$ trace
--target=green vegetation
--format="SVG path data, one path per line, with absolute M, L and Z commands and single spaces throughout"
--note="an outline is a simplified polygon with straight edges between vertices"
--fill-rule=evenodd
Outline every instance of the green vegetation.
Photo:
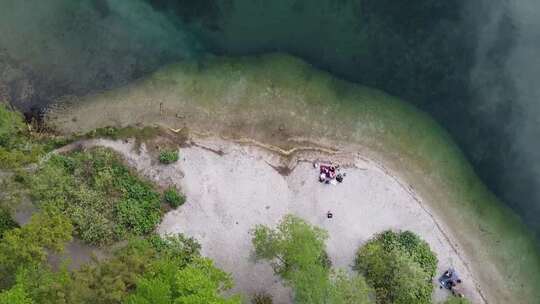
M 0 207 L 0 239 L 3 237 L 4 233 L 14 228 L 18 227 L 17 223 L 13 220 L 9 211 L 4 208 Z
M 133 239 L 125 246 L 115 251 L 109 259 L 95 263 L 87 264 L 78 270 L 69 271 L 65 266 L 54 272 L 46 263 L 36 264 L 19 270 L 14 285 L 0 294 L 0 301 L 9 299 L 8 303 L 17 303 L 13 299 L 29 301 L 19 303 L 42 303 L 46 304 L 67 303 L 214 303 L 240 303 L 238 297 L 224 298 L 220 296 L 220 292 L 228 290 L 233 285 L 229 275 L 214 267 L 210 260 L 200 257 L 198 244 L 193 240 L 180 235 L 163 238 L 154 235 L 144 239 Z
M 427 244 L 412 233 L 407 231 L 398 233 L 390 231 L 385 231 L 374 238 L 361 247 L 357 253 L 355 264 L 355 269 L 365 276 L 369 284 L 376 289 L 377 303 L 390 303 L 403 304 L 410 303 L 427 304 L 431 303 L 431 296 L 433 288 L 432 281 L 438 260 Z
M 174 261 L 170 260 L 161 261 L 153 264 L 150 271 L 137 280 L 137 287 L 134 293 L 129 296 L 125 302 L 126 304 L 157 303 L 197 303 L 204 304 L 208 303 L 221 304 L 241 304 L 240 297 L 225 298 L 220 295 L 220 293 L 232 287 L 232 280 L 230 275 L 214 267 L 211 260 L 199 257 L 189 264 L 183 267 L 179 267 Z
M 162 150 L 159 155 L 159 159 L 160 163 L 165 164 L 170 164 L 175 162 L 178 161 L 179 158 L 178 151 L 174 150 Z
M 269 294 L 263 293 L 258 293 L 252 297 L 251 302 L 253 304 L 273 304 L 273 302 L 272 298 Z
M 27 165 L 31 163 L 36 162 L 45 151 L 44 147 L 31 138 L 27 127 L 21 114 L 17 112 L 8 110 L 4 104 L 0 103 L 0 169 L 11 169 Z
M 275 230 L 261 225 L 257 226 L 254 231 L 253 242 L 256 258 L 270 261 L 275 273 L 283 278 L 286 283 L 291 286 L 294 291 L 294 299 L 296 304 L 341 303 L 370 303 L 370 291 L 363 277 L 357 276 L 350 278 L 340 271 L 332 275 L 327 255 L 324 250 L 327 237 L 326 231 L 310 225 L 301 219 L 291 215 L 286 215 Z
M 8 286 L 13 283 L 15 274 L 22 269 L 28 267 L 33 267 L 45 262 L 49 252 L 58 252 L 62 251 L 64 242 L 71 240 L 72 227 L 68 219 L 62 215 L 55 213 L 43 213 L 36 214 L 32 217 L 29 223 L 22 227 L 12 229 L 4 233 L 3 237 L 0 241 L 0 288 Z
M 232 280 L 230 275 L 216 268 L 210 260 L 199 256 L 200 246 L 195 240 L 178 235 L 163 238 L 149 233 L 153 231 L 161 216 L 160 196 L 153 185 L 140 179 L 123 164 L 121 158 L 111 150 L 103 148 L 72 152 L 66 155 L 51 154 L 43 158 L 36 167 L 22 167 L 36 162 L 49 150 L 57 146 L 61 141 L 53 140 L 39 141 L 28 132 L 20 114 L 6 110 L 2 105 L 0 109 L 0 168 L 9 169 L 14 173 L 2 182 L 0 213 L 0 304 L 115 303 L 207 303 L 240 304 L 238 295 L 228 298 L 220 295 L 232 287 Z M 113 251 L 107 259 L 86 264 L 77 270 L 69 271 L 67 261 L 54 270 L 48 262 L 49 255 L 61 253 L 65 243 L 71 240 L 73 234 L 90 244 L 101 245 L 128 238 L 128 244 Z M 7 208 L 16 197 L 28 194 L 41 210 L 33 215 L 30 222 L 20 227 L 13 221 Z M 137 133 L 136 139 L 140 140 L 153 134 L 154 129 L 115 129 L 107 128 L 94 133 L 117 139 Z M 176 189 L 169 189 L 163 196 L 173 207 L 182 204 L 185 199 Z
M 116 140 L 135 139 L 135 143 L 138 148 L 142 143 L 152 139 L 159 135 L 162 131 L 159 127 L 151 126 L 147 126 L 140 128 L 132 126 L 128 126 L 120 128 L 116 127 L 111 127 L 109 126 L 95 129 L 81 136 L 78 136 L 78 138 L 88 139 L 89 138 L 106 138 Z
M 355 269 L 361 274 L 350 277 L 342 270 L 332 270 L 324 249 L 327 232 L 291 215 L 286 215 L 275 230 L 264 226 L 257 226 L 254 231 L 253 242 L 256 258 L 270 261 L 275 273 L 282 277 L 285 282 L 293 288 L 295 303 L 330 303 L 334 304 L 359 303 L 373 303 L 374 295 L 377 303 L 384 304 L 423 304 L 430 304 L 433 287 L 432 278 L 436 271 L 437 260 L 427 243 L 411 232 L 407 231 L 398 233 L 386 231 L 376 236 L 358 250 Z
M 449 296 L 449 298 L 442 304 L 471 304 L 471 303 L 468 299 L 460 297 Z
M 185 203 L 185 196 L 180 193 L 179 193 L 177 189 L 173 187 L 171 187 L 166 190 L 165 191 L 163 196 L 166 203 L 167 202 L 173 208 L 177 208 Z
M 25 290 L 19 286 L 16 286 L 18 287 L 12 289 L 1 292 L 0 293 L 0 304 L 32 304 L 34 303 L 32 299 L 28 297 L 28 296 Z
M 120 158 L 111 150 L 103 148 L 96 148 L 85 152 L 74 152 L 67 155 L 54 155 L 40 167 L 38 171 L 27 179 L 32 197 L 42 208 L 50 208 L 60 210 L 70 219 L 74 226 L 77 237 L 91 244 L 102 245 L 126 238 L 130 235 L 143 235 L 152 231 L 159 222 L 161 215 L 159 195 L 151 184 L 141 180 L 124 166 Z

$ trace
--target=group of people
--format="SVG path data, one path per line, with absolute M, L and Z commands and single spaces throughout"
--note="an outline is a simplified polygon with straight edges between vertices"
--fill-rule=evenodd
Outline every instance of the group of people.
M 453 268 L 450 268 L 444 272 L 439 278 L 440 289 L 441 288 L 445 288 L 451 291 L 453 295 L 460 297 L 464 296 L 459 287 L 458 284 L 461 284 L 462 282 L 457 273 Z
M 339 166 L 335 166 L 331 164 L 315 164 L 315 166 L 318 166 L 320 171 L 319 176 L 319 181 L 322 183 L 330 184 L 334 184 L 337 182 L 342 183 L 345 175 L 346 174 L 343 174 L 339 173 Z
M 319 169 L 319 182 L 327 184 L 331 184 L 342 183 L 346 173 L 339 173 L 340 169 L 338 165 L 328 164 L 324 164 L 314 163 L 314 167 Z M 325 216 L 329 219 L 333 219 L 333 213 L 329 210 Z

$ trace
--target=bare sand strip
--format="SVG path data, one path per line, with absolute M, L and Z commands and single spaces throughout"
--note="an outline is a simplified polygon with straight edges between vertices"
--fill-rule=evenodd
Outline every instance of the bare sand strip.
M 376 233 L 389 229 L 414 231 L 429 243 L 439 259 L 438 273 L 451 266 L 458 270 L 463 279 L 467 296 L 475 303 L 486 303 L 466 257 L 458 251 L 459 245 L 441 220 L 437 218 L 414 192 L 380 164 L 357 154 L 331 154 L 305 150 L 285 159 L 278 154 L 253 144 L 239 143 L 212 138 L 208 139 L 199 139 L 190 147 L 181 149 L 181 160 L 175 164 L 167 166 L 160 165 L 148 154 L 143 146 L 141 152 L 135 152 L 132 143 L 105 140 L 87 141 L 86 146 L 100 145 L 109 147 L 121 153 L 129 163 L 144 175 L 163 186 L 174 184 L 182 189 L 188 198 L 185 205 L 167 214 L 158 229 L 161 234 L 176 233 L 180 232 L 196 238 L 202 244 L 202 253 L 215 260 L 218 266 L 233 274 L 236 285 L 235 291 L 248 296 L 261 291 L 271 293 L 276 303 L 291 303 L 291 293 L 272 272 L 269 264 L 253 262 L 250 230 L 257 224 L 274 225 L 286 214 L 295 214 L 328 231 L 327 250 L 334 266 L 349 270 L 353 263 L 355 250 Z M 318 159 L 335 160 L 345 164 L 347 176 L 343 184 L 334 186 L 320 184 L 317 180 L 317 173 L 311 162 Z M 444 299 L 448 292 L 436 288 L 434 295 L 436 302 Z M 285 164 L 294 168 L 286 174 L 279 168 Z M 334 219 L 326 219 L 326 211 L 333 211 Z

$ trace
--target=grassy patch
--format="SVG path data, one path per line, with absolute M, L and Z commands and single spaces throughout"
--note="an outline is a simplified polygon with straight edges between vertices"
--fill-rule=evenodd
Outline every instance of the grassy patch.
M 141 128 L 130 126 L 120 128 L 114 127 L 106 127 L 98 128 L 89 132 L 82 136 L 84 138 L 107 138 L 115 140 L 119 140 L 133 138 L 135 139 L 137 144 L 141 143 L 154 138 L 159 135 L 161 131 L 159 127 L 147 126 Z
M 165 164 L 171 164 L 177 161 L 178 161 L 179 157 L 178 152 L 177 150 L 162 150 L 159 155 L 159 159 L 160 163 Z
M 74 225 L 77 236 L 89 244 L 102 245 L 126 238 L 131 235 L 142 235 L 151 232 L 159 222 L 161 215 L 159 195 L 152 184 L 145 182 L 129 171 L 127 167 L 122 164 L 120 157 L 111 150 L 103 148 L 97 148 L 84 152 L 75 152 L 68 155 L 55 155 L 32 176 L 28 177 L 31 195 L 40 206 L 57 209 L 68 216 Z
M 179 193 L 177 189 L 173 187 L 171 187 L 166 190 L 165 191 L 163 197 L 165 202 L 167 202 L 172 208 L 176 208 L 184 204 L 185 202 L 185 196 L 180 193 Z

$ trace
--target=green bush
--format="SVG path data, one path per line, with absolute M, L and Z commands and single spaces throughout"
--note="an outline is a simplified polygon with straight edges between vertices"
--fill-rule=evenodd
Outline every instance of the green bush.
M 9 211 L 4 209 L 0 207 L 0 239 L 3 237 L 4 233 L 14 228 L 18 228 L 18 224 L 13 220 Z
M 69 271 L 66 266 L 54 271 L 47 265 L 43 265 L 24 269 L 17 274 L 17 283 L 13 288 L 23 288 L 34 303 L 123 303 L 137 289 L 145 287 L 142 278 L 153 276 L 159 271 L 165 270 L 172 274 L 194 263 L 200 257 L 197 249 L 201 247 L 192 239 L 179 235 L 162 238 L 156 235 L 146 238 L 133 238 L 125 246 L 112 251 L 108 258 L 83 265 L 77 270 Z M 161 303 L 152 293 L 150 301 L 145 303 Z M 193 281 L 188 281 L 194 284 L 198 284 Z
M 159 222 L 162 214 L 159 195 L 152 185 L 140 179 L 129 171 L 122 162 L 119 156 L 110 149 L 97 148 L 84 152 L 74 152 L 67 155 L 54 155 L 33 175 L 28 178 L 28 182 L 31 194 L 35 201 L 42 207 L 58 209 L 68 216 L 75 227 L 75 231 L 78 237 L 90 244 L 103 245 L 119 240 L 124 239 L 130 235 L 142 235 L 151 232 Z
M 0 103 L 0 168 L 11 169 L 30 164 L 37 161 L 44 153 L 44 147 L 31 138 L 23 118 L 21 114 L 17 112 L 8 110 L 4 105 Z
M 159 155 L 159 159 L 160 163 L 165 164 L 170 164 L 175 162 L 178 161 L 179 158 L 178 151 L 174 150 L 162 150 Z
M 26 136 L 26 126 L 23 118 L 21 114 L 17 112 L 8 110 L 4 104 L 0 103 L 0 146 L 7 148 L 11 148 L 18 143 L 20 137 Z
M 171 207 L 176 208 L 184 204 L 186 198 L 173 187 L 172 187 L 165 190 L 164 195 L 164 201 L 171 205 Z
M 32 304 L 34 303 L 31 298 L 29 298 L 27 293 L 26 292 L 21 286 L 15 286 L 15 287 L 8 290 L 1 291 L 0 294 L 0 304 Z
M 269 294 L 263 293 L 259 293 L 254 296 L 253 297 L 251 301 L 252 304 L 272 304 L 273 302 L 272 298 Z
M 58 213 L 48 212 L 40 212 L 33 215 L 28 223 L 19 228 L 15 228 L 5 232 L 3 237 L 0 241 L 0 289 L 4 288 L 11 285 L 17 272 L 21 269 L 38 265 L 45 262 L 49 254 L 53 252 L 59 253 L 63 250 L 64 243 L 71 240 L 72 226 L 68 219 L 64 216 Z
M 437 262 L 436 256 L 430 249 L 427 243 L 422 240 L 411 232 L 399 232 L 385 231 L 369 241 L 358 250 L 354 268 L 365 276 L 369 284 L 376 289 L 377 303 L 392 303 L 401 304 L 410 303 L 427 304 L 431 303 L 432 286 L 432 279 L 435 273 Z

